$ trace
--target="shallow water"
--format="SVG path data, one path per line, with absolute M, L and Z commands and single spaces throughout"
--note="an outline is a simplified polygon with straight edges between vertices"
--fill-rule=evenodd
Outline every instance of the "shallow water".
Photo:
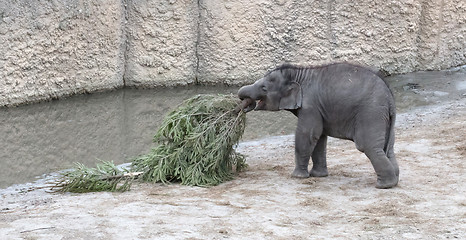
M 236 93 L 239 87 L 216 87 L 191 86 L 169 89 L 153 89 L 149 90 L 123 89 L 111 92 L 82 95 L 60 100 L 11 108 L 0 108 L 0 189 L 13 184 L 33 181 L 37 176 L 72 167 L 76 161 L 91 166 L 99 160 L 112 161 L 118 164 L 130 161 L 132 157 L 146 153 L 153 147 L 152 138 L 166 113 L 188 98 L 197 94 L 214 93 Z M 396 96 L 398 112 L 402 112 L 418 106 L 458 99 L 466 97 L 466 72 L 460 69 L 456 71 L 430 72 L 423 72 L 387 77 Z M 292 134 L 296 125 L 296 118 L 290 112 L 248 112 L 247 125 L 243 140 L 250 140 L 270 136 Z

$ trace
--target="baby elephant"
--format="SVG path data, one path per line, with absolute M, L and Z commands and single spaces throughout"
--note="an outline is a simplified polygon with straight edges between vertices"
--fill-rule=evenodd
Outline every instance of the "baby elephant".
M 399 177 L 399 170 L 394 151 L 395 104 L 393 95 L 386 82 L 377 74 L 366 68 L 346 63 L 337 63 L 328 65 L 313 67 L 302 67 L 286 64 L 276 68 L 251 85 L 244 86 L 238 91 L 238 95 L 242 102 L 243 111 L 247 112 L 253 109 L 274 111 L 283 110 L 288 110 L 298 117 L 298 123 L 295 136 L 295 168 L 292 174 L 293 177 L 305 178 L 310 176 L 317 177 L 323 177 L 328 175 L 326 157 L 327 136 L 350 140 L 354 141 L 357 149 L 364 153 L 370 160 L 377 175 L 377 188 L 390 188 L 397 185 Z M 312 156 L 313 167 L 308 171 L 309 160 Z

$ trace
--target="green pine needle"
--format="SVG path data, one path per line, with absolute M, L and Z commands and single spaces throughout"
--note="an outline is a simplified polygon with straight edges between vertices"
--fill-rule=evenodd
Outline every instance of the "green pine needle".
M 168 114 L 154 137 L 154 141 L 157 145 L 147 154 L 134 159 L 130 169 L 120 169 L 110 162 L 102 162 L 95 168 L 88 168 L 81 164 L 76 164 L 75 170 L 63 174 L 62 181 L 56 184 L 57 191 L 80 192 L 103 191 L 125 191 L 129 189 L 134 179 L 138 177 L 144 181 L 165 183 L 175 181 L 185 185 L 202 186 L 210 186 L 219 184 L 232 178 L 235 171 L 240 171 L 246 167 L 244 156 L 234 151 L 233 146 L 237 144 L 245 130 L 245 114 L 241 111 L 234 111 L 238 104 L 238 99 L 230 95 L 198 95 L 185 101 L 177 108 Z
M 62 180 L 51 189 L 57 188 L 57 191 L 66 192 L 74 192 L 78 193 L 89 192 L 107 191 L 116 192 L 128 191 L 134 178 L 134 174 L 128 174 L 128 170 L 121 170 L 112 163 L 114 162 L 101 162 L 96 165 L 96 168 L 89 168 L 80 163 L 75 163 L 75 169 L 62 174 Z
M 245 115 L 242 111 L 238 113 L 233 110 L 238 104 L 238 99 L 232 96 L 212 95 L 199 95 L 186 101 L 176 109 L 168 114 L 155 136 L 154 141 L 159 145 L 148 154 L 135 159 L 132 163 L 132 170 L 144 172 L 142 180 L 153 182 L 162 182 L 179 181 L 184 185 L 207 186 L 216 185 L 232 178 L 233 170 L 239 171 L 245 167 L 245 158 L 233 150 L 233 146 L 238 143 L 244 131 L 245 125 Z

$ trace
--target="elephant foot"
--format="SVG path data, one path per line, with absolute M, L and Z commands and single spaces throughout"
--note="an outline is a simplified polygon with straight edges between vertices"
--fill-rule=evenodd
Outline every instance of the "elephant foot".
M 395 177 L 384 179 L 377 178 L 376 188 L 381 189 L 386 189 L 394 187 L 398 184 L 398 176 Z
M 310 176 L 313 177 L 326 177 L 328 176 L 328 172 L 327 169 L 319 170 L 317 170 L 313 168 L 312 170 L 311 168 Z
M 291 175 L 292 177 L 297 178 L 308 178 L 309 176 L 309 172 L 307 170 L 299 169 L 295 169 Z

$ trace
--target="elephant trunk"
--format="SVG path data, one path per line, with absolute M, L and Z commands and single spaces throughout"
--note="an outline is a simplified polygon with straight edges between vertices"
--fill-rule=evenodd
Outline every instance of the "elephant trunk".
M 238 97 L 242 100 L 246 99 L 247 98 L 251 98 L 253 99 L 254 97 L 252 93 L 253 93 L 252 88 L 253 85 L 248 85 L 240 88 L 238 92 Z
M 254 109 L 255 109 L 256 105 L 256 101 L 255 101 L 257 97 L 254 93 L 254 88 L 253 90 L 254 85 L 248 85 L 240 88 L 240 89 L 238 92 L 238 96 L 242 101 L 240 105 L 240 107 L 244 112 L 248 112 Z

